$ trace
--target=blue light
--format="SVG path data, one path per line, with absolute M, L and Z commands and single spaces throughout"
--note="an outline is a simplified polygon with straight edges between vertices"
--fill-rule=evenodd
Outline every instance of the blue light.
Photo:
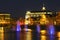
M 49 34 L 50 34 L 54 35 L 55 31 L 54 27 L 55 26 L 51 25 L 49 27 Z
M 21 36 L 20 32 L 16 32 L 16 36 L 17 40 L 20 40 L 20 34 Z
M 21 31 L 20 23 L 21 22 L 17 21 L 17 31 Z
M 37 32 L 40 32 L 40 27 L 41 26 L 37 25 Z
M 50 40 L 54 40 L 55 38 L 55 36 L 54 35 L 50 35 L 49 38 Z

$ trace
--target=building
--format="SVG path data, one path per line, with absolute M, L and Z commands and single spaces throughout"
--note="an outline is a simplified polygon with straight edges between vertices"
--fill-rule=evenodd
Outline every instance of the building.
M 10 14 L 6 14 L 2 13 L 0 15 L 0 29 L 1 31 L 1 27 L 4 31 L 8 31 L 8 30 L 10 27 Z
M 60 25 L 60 12 L 57 12 L 56 21 L 56 25 Z
M 53 15 L 54 14 L 56 13 L 54 11 L 50 11 L 46 10 L 47 9 L 43 6 L 41 11 L 27 11 L 25 17 L 25 24 L 33 24 L 38 23 L 42 25 L 43 24 L 48 24 L 49 22 L 53 24 L 54 24 L 54 21 L 55 19 Z

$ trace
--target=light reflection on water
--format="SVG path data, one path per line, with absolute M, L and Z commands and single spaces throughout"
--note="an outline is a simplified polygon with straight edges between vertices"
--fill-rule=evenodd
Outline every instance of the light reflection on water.
M 32 40 L 32 36 L 31 32 L 27 32 L 26 35 L 26 40 Z
M 16 35 L 17 36 L 17 40 L 20 40 L 20 32 L 17 32 Z
M 49 35 L 49 40 L 55 40 L 55 36 L 53 35 Z
M 0 40 L 4 40 L 4 32 L 3 27 L 0 27 Z
M 46 35 L 41 35 L 41 40 L 47 40 L 47 39 Z
M 60 38 L 57 39 L 60 40 Z
M 46 35 L 41 35 L 41 34 L 37 32 L 33 32 L 29 31 L 28 32 L 22 31 L 18 32 L 6 33 L 6 34 L 0 31 L 0 40 L 9 40 L 9 39 L 12 40 L 60 40 L 60 37 L 56 38 L 55 37 L 54 35 L 48 35 L 50 36 Z M 17 34 L 14 34 L 15 33 Z M 13 37 L 13 38 L 12 39 L 12 37 Z M 5 38 L 6 38 L 7 39 L 5 39 Z

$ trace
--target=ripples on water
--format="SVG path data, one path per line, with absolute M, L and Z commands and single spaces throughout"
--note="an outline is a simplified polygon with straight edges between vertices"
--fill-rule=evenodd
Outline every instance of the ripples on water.
M 3 32 L 5 33 L 1 32 L 0 33 L 0 40 L 60 40 L 60 37 L 57 37 L 53 35 L 41 35 L 41 34 L 37 32 L 33 32 L 29 31 L 28 32 L 22 31 L 20 32 Z

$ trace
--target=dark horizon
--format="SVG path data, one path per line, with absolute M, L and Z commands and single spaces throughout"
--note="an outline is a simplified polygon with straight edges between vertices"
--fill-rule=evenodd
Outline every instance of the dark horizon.
M 8 0 L 10 1 L 5 0 L 1 0 L 0 3 L 0 12 L 4 12 L 11 13 L 11 14 L 13 18 L 17 18 L 18 19 L 20 17 L 24 17 L 27 10 L 28 12 L 28 10 L 31 11 L 40 11 L 42 7 L 43 3 L 44 3 L 47 10 L 58 11 L 60 11 L 60 0 L 56 1 L 58 0 Z

